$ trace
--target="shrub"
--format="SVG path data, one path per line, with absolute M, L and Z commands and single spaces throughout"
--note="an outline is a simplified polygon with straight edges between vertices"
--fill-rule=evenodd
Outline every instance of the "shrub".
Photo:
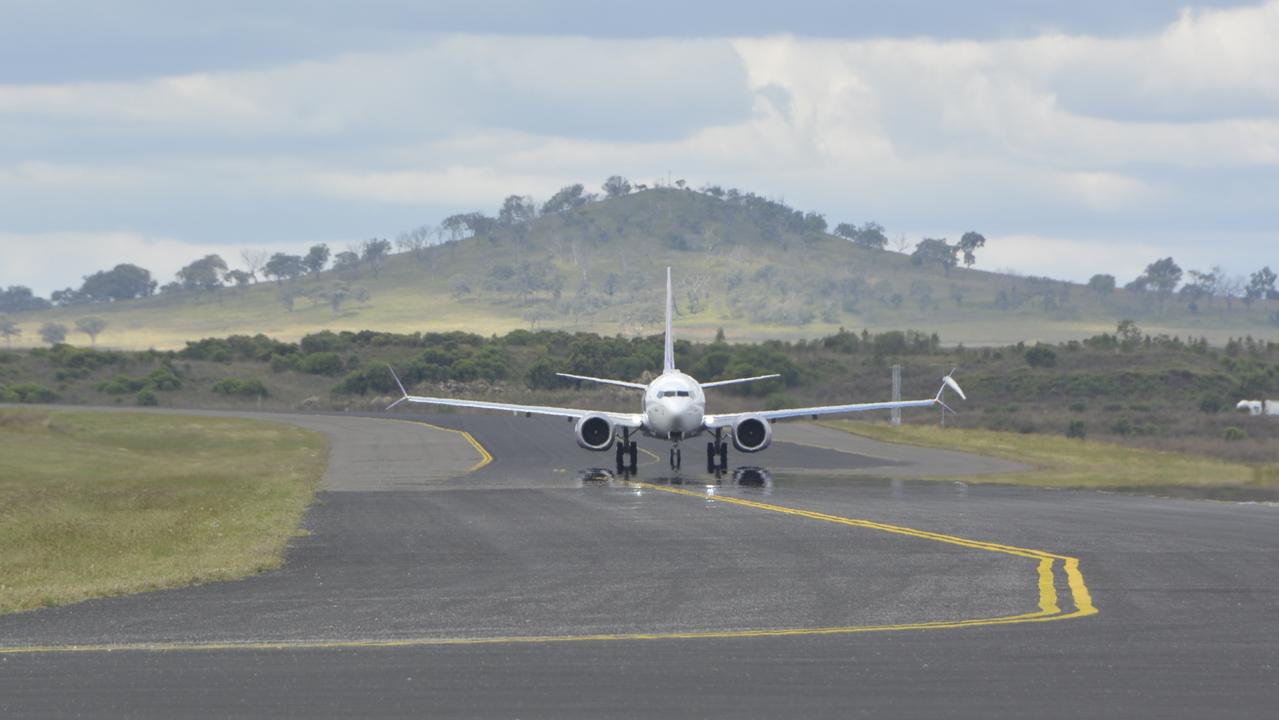
M 1132 423 L 1126 418 L 1119 418 L 1111 424 L 1109 429 L 1112 434 L 1123 436 L 1127 436 L 1132 434 L 1134 430 Z
M 226 378 L 214 384 L 212 388 L 212 393 L 228 396 L 257 397 L 265 397 L 270 394 L 264 384 L 256 378 L 245 379 L 235 378 Z
M 33 383 L 24 383 L 0 388 L 0 401 L 20 403 L 48 403 L 56 401 L 58 397 L 57 393 L 45 386 Z
M 1075 402 L 1070 405 L 1069 408 L 1072 412 L 1085 412 L 1087 409 L 1087 404 L 1082 402 Z
M 298 362 L 298 369 L 309 374 L 334 376 L 340 374 L 344 368 L 343 360 L 334 352 L 320 352 L 306 355 Z
M 1086 438 L 1086 425 L 1084 421 L 1080 420 L 1072 420 L 1069 424 L 1066 431 L 1066 437 L 1070 438 L 1081 439 Z
M 342 337 L 328 330 L 305 336 L 300 340 L 300 346 L 303 353 L 308 354 L 327 352 L 334 352 L 344 347 L 345 343 Z
M 1223 429 L 1222 436 L 1223 440 L 1231 442 L 1235 442 L 1243 440 L 1247 438 L 1247 435 L 1240 427 L 1230 426 Z
M 101 392 L 114 395 L 121 395 L 134 393 L 139 391 L 146 387 L 149 382 L 143 378 L 135 378 L 124 375 L 117 375 L 115 378 L 98 383 L 96 389 Z
M 144 389 L 136 395 L 136 404 L 139 406 L 155 406 L 159 405 L 158 399 L 155 393 L 150 389 Z
M 1057 356 L 1054 350 L 1046 345 L 1038 344 L 1025 352 L 1024 357 L 1027 363 L 1033 367 L 1041 367 L 1046 368 L 1055 367 L 1057 363 Z
M 182 384 L 180 377 L 172 367 L 164 366 L 150 373 L 147 379 L 150 384 L 154 389 L 162 391 L 174 391 L 180 388 Z
M 1220 398 L 1215 396 L 1205 396 L 1200 401 L 1198 406 L 1201 412 L 1212 414 L 1218 413 L 1224 408 L 1224 404 Z

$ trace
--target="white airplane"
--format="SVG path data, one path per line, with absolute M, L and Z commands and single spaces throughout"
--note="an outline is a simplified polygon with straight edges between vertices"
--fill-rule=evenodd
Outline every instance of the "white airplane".
M 704 389 L 775 378 L 775 374 L 703 383 L 676 369 L 672 328 L 673 304 L 669 266 L 666 281 L 666 314 L 663 374 L 647 384 L 561 373 L 556 374 L 569 379 L 614 385 L 643 391 L 642 411 L 635 414 L 410 395 L 391 368 L 392 374 L 403 396 L 386 409 L 391 409 L 404 402 L 512 412 L 516 414 L 564 417 L 575 424 L 576 442 L 584 449 L 602 452 L 615 448 L 618 471 L 636 472 L 638 447 L 631 435 L 638 434 L 672 442 L 669 465 L 676 470 L 681 466 L 681 442 L 708 433 L 715 439 L 707 443 L 707 472 L 727 470 L 727 434 L 738 451 L 745 453 L 759 452 L 770 446 L 772 438 L 771 422 L 783 419 L 903 408 L 938 407 L 949 410 L 942 397 L 948 387 L 966 400 L 963 391 L 950 375 L 946 375 L 937 394 L 931 399 L 866 403 L 707 415 Z

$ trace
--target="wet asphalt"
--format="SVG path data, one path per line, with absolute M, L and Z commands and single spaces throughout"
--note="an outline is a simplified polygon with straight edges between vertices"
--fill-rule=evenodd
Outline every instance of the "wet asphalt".
M 703 446 L 686 444 L 682 470 L 670 471 L 664 446 L 648 439 L 634 479 L 607 472 L 612 456 L 577 449 L 568 423 L 498 416 L 432 415 L 414 418 L 471 432 L 494 459 L 471 473 L 460 435 L 362 419 L 320 420 L 335 437 L 334 468 L 282 570 L 234 582 L 94 601 L 0 618 L 0 717 L 340 716 L 519 717 L 1273 717 L 1279 698 L 1279 507 L 877 477 L 932 463 L 961 463 L 888 446 L 838 452 L 817 430 L 786 428 L 790 440 L 756 456 L 731 455 L 732 473 L 706 474 Z M 1043 601 L 1036 559 L 883 530 L 870 522 L 1075 557 L 1097 615 L 1039 622 L 849 633 L 760 635 L 765 631 L 945 624 L 1034 613 Z M 1058 561 L 1052 585 L 1064 615 L 1079 603 Z M 775 507 L 869 522 L 854 526 Z M 423 469 L 415 482 L 410 449 L 421 446 Z

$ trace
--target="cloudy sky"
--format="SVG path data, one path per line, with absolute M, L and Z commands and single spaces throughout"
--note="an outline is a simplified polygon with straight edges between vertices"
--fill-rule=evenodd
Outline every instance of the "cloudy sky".
M 665 175 L 747 189 L 844 221 L 878 220 L 895 235 L 951 237 L 976 228 L 991 240 L 978 266 L 1079 279 L 1104 270 L 1127 280 L 1154 258 L 1171 254 L 1187 268 L 1220 264 L 1239 274 L 1279 261 L 1279 2 L 1257 4 L 1089 0 L 992 4 L 981 9 L 942 0 L 830 3 L 808 0 L 702 3 L 651 0 L 646 3 L 368 0 L 348 5 L 296 1 L 203 3 L 0 0 L 0 285 L 27 284 L 42 293 L 77 283 L 82 275 L 124 261 L 142 264 L 167 281 L 179 265 L 210 251 L 234 261 L 240 248 L 296 249 L 317 241 L 340 247 L 366 237 L 389 236 L 461 210 L 493 210 L 508 193 L 545 197 L 571 181 L 596 186 L 611 173 L 646 182 Z

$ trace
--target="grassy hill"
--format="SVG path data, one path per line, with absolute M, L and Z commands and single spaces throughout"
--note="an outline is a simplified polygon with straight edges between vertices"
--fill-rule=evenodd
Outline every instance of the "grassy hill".
M 98 344 L 120 349 L 179 348 L 189 339 L 243 333 L 293 340 L 322 329 L 404 332 L 459 330 L 491 335 L 519 328 L 551 328 L 631 335 L 655 332 L 661 324 L 662 268 L 674 267 L 680 336 L 708 340 L 722 327 L 731 340 L 796 339 L 829 335 L 842 327 L 879 331 L 903 327 L 940 334 L 944 342 L 981 345 L 1077 339 L 1113 329 L 1120 318 L 1133 318 L 1152 334 L 1206 337 L 1215 342 L 1246 335 L 1279 339 L 1279 328 L 1271 321 L 1279 301 L 1229 308 L 1220 300 L 1203 301 L 1195 312 L 1173 297 L 1162 303 L 1153 294 L 1118 291 L 1104 297 L 1079 284 L 931 265 L 915 266 L 905 254 L 865 249 L 833 235 L 798 231 L 765 204 L 734 203 L 689 190 L 654 189 L 540 218 L 528 223 L 388 258 L 380 269 L 369 266 L 195 296 L 181 292 L 132 301 L 14 314 L 23 332 L 13 345 L 37 345 L 39 325 L 49 320 L 72 326 L 77 318 L 96 315 L 109 323 Z M 321 296 L 341 285 L 352 297 L 336 308 Z

